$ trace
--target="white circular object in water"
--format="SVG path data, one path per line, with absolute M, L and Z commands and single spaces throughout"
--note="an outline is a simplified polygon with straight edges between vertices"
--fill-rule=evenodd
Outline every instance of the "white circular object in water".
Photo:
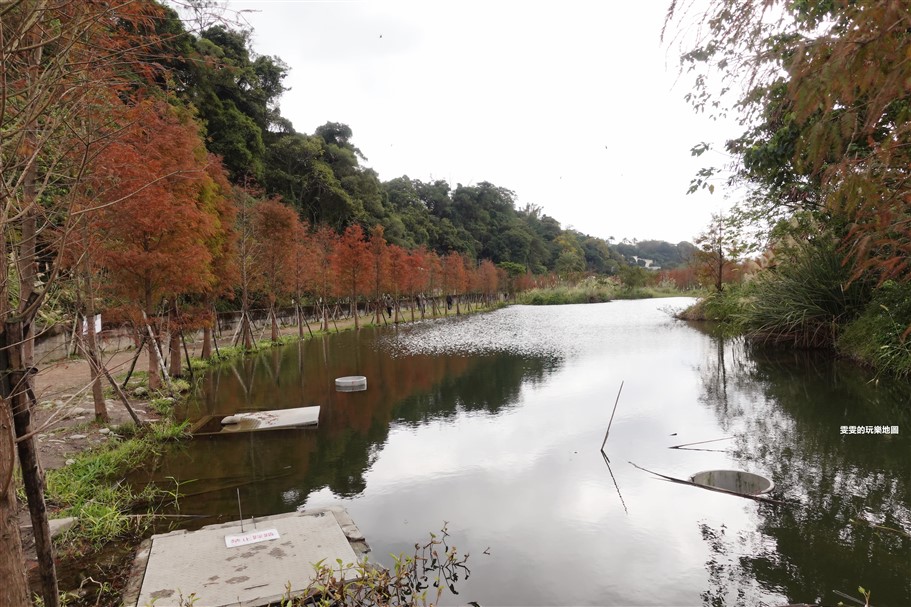
M 346 376 L 335 379 L 335 383 L 337 391 L 353 392 L 354 391 L 364 391 L 367 387 L 367 381 L 365 376 Z
M 709 470 L 694 474 L 688 479 L 693 483 L 748 495 L 760 495 L 768 493 L 774 488 L 774 483 L 769 479 L 760 475 L 748 472 L 733 470 Z

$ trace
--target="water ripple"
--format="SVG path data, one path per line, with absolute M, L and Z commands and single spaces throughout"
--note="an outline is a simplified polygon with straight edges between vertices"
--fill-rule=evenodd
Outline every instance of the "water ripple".
M 487 314 L 466 316 L 458 319 L 446 319 L 427 321 L 401 329 L 393 334 L 386 334 L 380 344 L 394 356 L 451 354 L 474 355 L 498 352 L 529 356 L 566 356 L 576 349 L 565 335 L 540 331 L 540 324 L 535 320 L 540 310 L 522 307 L 514 307 Z

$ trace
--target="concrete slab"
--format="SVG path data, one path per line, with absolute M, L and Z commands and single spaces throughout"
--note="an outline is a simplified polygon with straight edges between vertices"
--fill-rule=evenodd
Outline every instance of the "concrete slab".
M 63 517 L 65 518 L 51 519 L 48 521 L 51 538 L 55 538 L 64 533 L 74 526 L 77 521 L 76 517 Z
M 224 606 L 255 607 L 277 602 L 291 589 L 292 594 L 298 593 L 311 582 L 313 570 L 312 564 L 321 560 L 334 564 L 337 558 L 347 564 L 359 560 L 350 542 L 363 542 L 363 538 L 343 509 L 335 508 L 277 515 L 256 519 L 257 531 L 276 531 L 277 539 L 261 539 L 255 543 L 226 547 L 225 536 L 242 534 L 239 523 L 212 525 L 193 532 L 180 531 L 153 536 L 147 555 L 140 553 L 136 560 L 147 559 L 138 599 L 127 604 L 142 607 L 153 604 L 157 607 L 179 606 L 181 595 L 184 599 L 195 592 L 195 607 L 220 607 Z M 252 523 L 245 521 L 243 533 L 253 532 Z
M 206 416 L 194 425 L 190 432 L 198 435 L 207 434 L 222 434 L 266 430 L 307 427 L 318 425 L 320 406 L 312 406 L 286 409 L 242 413 L 226 416 Z

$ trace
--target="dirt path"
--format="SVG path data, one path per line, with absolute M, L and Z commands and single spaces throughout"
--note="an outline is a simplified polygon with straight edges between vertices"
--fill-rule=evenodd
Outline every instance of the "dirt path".
M 40 461 L 45 469 L 61 467 L 74 454 L 108 440 L 111 432 L 108 428 L 94 423 L 94 407 L 90 386 L 90 367 L 85 359 L 70 358 L 55 362 L 41 369 L 35 378 L 35 392 L 39 404 L 33 419 L 33 428 L 38 431 L 37 437 Z M 135 351 L 122 351 L 105 356 L 105 364 L 114 376 L 127 370 Z M 108 399 L 106 403 L 112 427 L 132 420 L 121 401 Z M 154 412 L 149 413 L 146 402 L 130 399 L 141 419 L 158 419 Z

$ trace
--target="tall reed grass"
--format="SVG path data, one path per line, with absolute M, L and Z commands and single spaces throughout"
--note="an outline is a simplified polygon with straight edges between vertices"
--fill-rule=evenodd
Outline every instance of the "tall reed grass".
M 843 255 L 838 251 L 834 239 L 820 239 L 793 245 L 786 253 L 778 255 L 779 265 L 773 269 L 760 273 L 745 291 L 740 311 L 733 314 L 737 323 L 743 326 L 751 337 L 775 343 L 788 344 L 800 347 L 833 347 L 841 329 L 860 314 L 870 300 L 872 291 L 871 285 L 862 280 L 850 280 L 851 269 L 843 263 Z

